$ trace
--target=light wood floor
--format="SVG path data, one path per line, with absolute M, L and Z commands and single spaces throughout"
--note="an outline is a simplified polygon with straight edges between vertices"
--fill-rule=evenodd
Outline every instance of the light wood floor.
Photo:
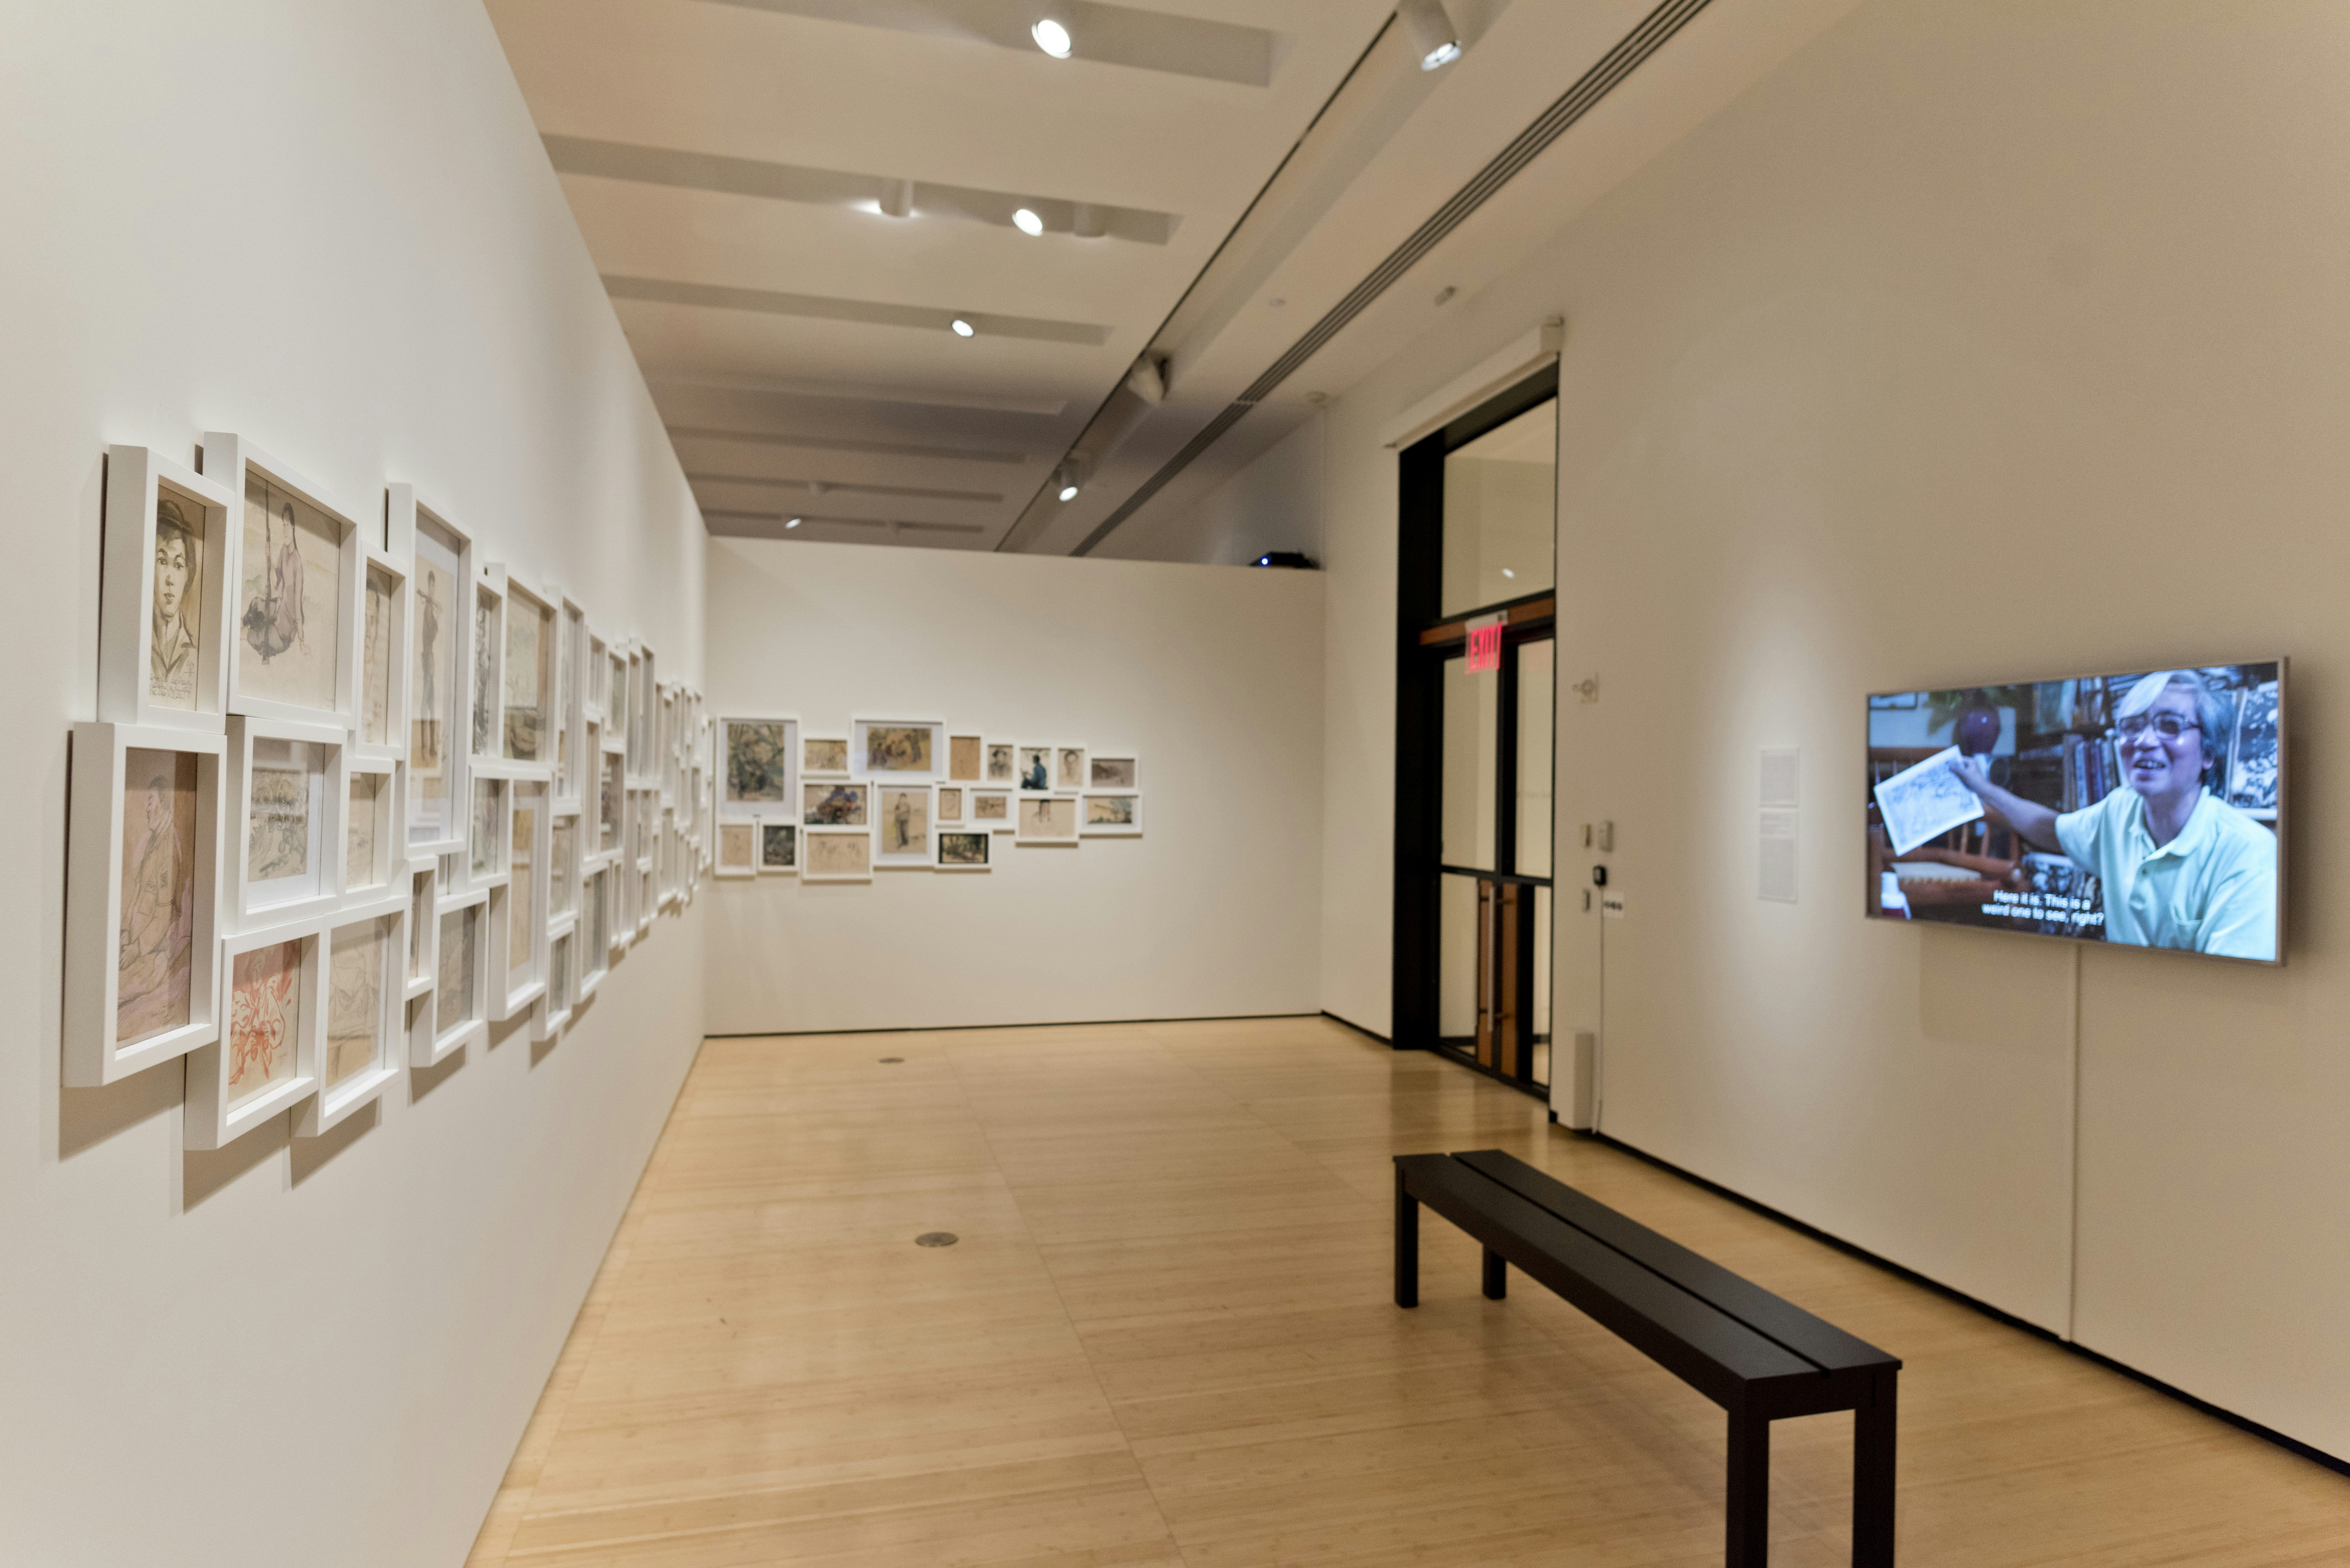
M 709 1042 L 704 1048 L 481 1534 L 476 1568 L 1078 1565 L 1717 1564 L 1721 1560 L 1723 1432 L 1717 1410 L 1546 1293 L 1516 1279 L 1506 1303 L 1481 1299 L 1474 1250 L 1439 1219 L 1424 1218 L 1422 1306 L 1401 1313 L 1390 1302 L 1391 1153 L 1502 1146 L 1903 1357 L 1899 1560 L 1908 1566 L 2350 1563 L 2350 1482 L 2062 1351 L 1812 1241 L 1621 1154 L 1556 1132 L 1535 1103 L 1427 1054 L 1396 1054 L 1324 1020 Z M 1773 1449 L 1773 1563 L 1846 1562 L 1849 1417 L 1780 1422 Z M 936 1229 L 962 1238 L 942 1251 L 912 1245 Z

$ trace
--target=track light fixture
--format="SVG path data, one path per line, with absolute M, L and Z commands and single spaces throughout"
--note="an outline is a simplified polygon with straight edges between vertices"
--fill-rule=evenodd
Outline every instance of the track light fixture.
M 1079 493 L 1081 487 L 1081 477 L 1078 465 L 1073 461 L 1066 461 L 1056 466 L 1052 481 L 1059 501 L 1065 503 L 1072 500 Z
M 879 202 L 880 212 L 888 216 L 899 220 L 912 216 L 914 183 L 911 180 L 892 180 Z
M 1072 52 L 1073 41 L 1067 27 L 1059 20 L 1047 16 L 1036 22 L 1032 28 L 1032 37 L 1042 51 L 1055 58 L 1066 59 Z
M 1399 0 L 1395 15 L 1419 58 L 1423 71 L 1434 70 L 1460 57 L 1461 50 L 1459 35 L 1439 0 Z
M 1044 222 L 1036 213 L 1025 207 L 1014 211 L 1012 220 L 1014 227 L 1026 235 L 1032 237 L 1041 236 L 1045 228 Z
M 951 319 L 951 327 L 955 335 L 961 337 L 969 338 L 974 336 L 975 330 L 972 323 L 961 317 Z
M 785 524 L 786 530 L 795 529 L 801 525 L 803 519 L 795 516 L 788 519 Z

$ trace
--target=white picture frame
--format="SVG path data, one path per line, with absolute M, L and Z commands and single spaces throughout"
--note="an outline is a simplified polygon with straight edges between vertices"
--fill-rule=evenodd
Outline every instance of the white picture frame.
M 325 923 L 326 971 L 317 1092 L 300 1104 L 294 1117 L 294 1137 L 319 1137 L 379 1098 L 406 1065 L 405 992 L 410 957 L 408 899 L 397 891 L 373 907 L 344 910 Z M 346 1063 L 348 1037 L 337 1033 L 337 1023 L 351 1007 L 354 975 L 348 972 L 343 956 L 372 934 L 380 944 L 373 958 L 373 1034 L 365 1061 Z
M 906 719 L 885 717 L 851 717 L 848 757 L 850 776 L 857 779 L 911 784 L 935 782 L 946 776 L 948 724 L 942 720 Z M 923 732 L 928 753 L 928 766 L 885 766 L 875 763 L 875 732 Z
M 936 784 L 893 779 L 873 781 L 873 862 L 876 869 L 929 870 L 934 867 L 937 823 Z
M 1015 747 L 1015 792 L 1023 797 L 1053 794 L 1056 744 L 1052 742 L 1019 742 Z
M 111 1084 L 216 1040 L 221 1026 L 219 922 L 225 735 L 190 729 L 84 722 L 72 728 L 61 1075 L 66 1087 L 93 1087 Z M 169 845 L 154 796 L 161 767 L 132 794 L 128 774 L 132 753 L 162 753 L 192 761 L 194 799 L 183 832 L 178 821 L 182 762 L 173 762 Z M 141 950 L 154 956 L 131 961 L 132 1016 L 124 1019 L 125 956 Z M 174 972 L 183 946 L 187 983 L 183 1020 Z M 134 811 L 140 819 L 139 838 L 130 842 Z M 165 982 L 160 997 L 149 976 Z
M 583 815 L 579 806 L 556 796 L 549 811 L 546 919 L 551 930 L 554 922 L 576 918 L 578 910 L 582 871 Z
M 431 1067 L 473 1044 L 487 1043 L 490 967 L 487 953 L 489 889 L 478 888 L 439 899 L 434 914 L 434 988 L 420 1007 L 413 1008 L 411 1022 L 411 1067 Z M 471 973 L 452 969 L 449 962 L 452 940 L 460 946 L 471 942 Z
M 935 825 L 941 827 L 961 827 L 967 824 L 970 799 L 973 786 L 966 783 L 942 783 L 934 787 Z
M 497 754 L 505 762 L 544 770 L 551 782 L 554 778 L 561 729 L 559 652 L 562 634 L 560 601 L 539 594 L 508 568 L 499 568 L 505 576 L 500 632 Z M 516 639 L 527 628 L 536 657 L 536 701 L 516 703 L 515 683 L 525 675 L 518 662 Z
M 1018 785 L 1018 742 L 991 736 L 983 741 L 983 786 L 1014 791 Z
M 958 826 L 941 828 L 933 834 L 935 869 L 943 873 L 992 872 L 995 833 L 984 827 Z M 976 860 L 969 857 L 975 851 Z
M 488 940 L 490 1022 L 506 1023 L 528 1012 L 545 991 L 552 822 L 552 784 L 527 764 L 514 763 L 518 774 L 507 780 L 505 808 L 507 867 L 503 881 L 490 889 Z
M 221 944 L 224 1023 L 218 1038 L 189 1054 L 183 1107 L 182 1147 L 192 1150 L 219 1149 L 289 1109 L 318 1090 L 318 1059 L 327 999 L 324 946 L 332 914 L 231 934 Z M 286 947 L 296 950 L 286 965 L 264 969 L 267 953 Z M 250 1087 L 240 1088 L 258 1060 L 268 1076 Z M 278 1076 L 275 1062 L 285 1053 L 286 1073 Z
M 1081 802 L 1079 795 L 1023 794 L 1015 799 L 1015 843 L 1022 846 L 1072 846 L 1080 842 Z
M 1132 837 L 1144 836 L 1143 796 L 1137 791 L 1087 791 L 1080 795 L 1079 831 L 1082 837 Z M 1126 821 L 1118 821 L 1111 818 L 1122 809 Z M 1122 808 L 1114 803 L 1126 803 Z
M 440 507 L 420 497 L 410 483 L 387 486 L 387 535 L 389 553 L 406 561 L 410 574 L 405 709 L 409 852 L 412 857 L 435 857 L 463 850 L 467 815 L 473 618 L 468 609 L 474 567 L 473 536 Z
M 791 820 L 775 821 L 760 818 L 754 820 L 758 875 L 797 876 L 800 867 L 799 847 L 802 827 Z
M 1011 834 L 1016 830 L 1015 792 L 1008 788 L 983 786 L 966 790 L 963 826 L 983 828 L 995 833 Z M 983 802 L 993 802 L 993 806 L 983 805 Z
M 558 731 L 554 782 L 558 808 L 578 809 L 583 804 L 591 754 L 587 733 L 590 719 L 586 701 L 588 621 L 584 607 L 568 594 L 549 584 L 546 594 L 557 607 L 558 644 L 556 658 Z
M 718 851 L 713 875 L 720 879 L 754 878 L 757 874 L 759 853 L 759 822 L 755 817 L 738 821 L 721 821 L 718 826 Z
M 985 760 L 987 742 L 983 735 L 972 731 L 950 732 L 946 739 L 947 755 L 945 770 L 941 776 L 941 782 L 969 785 L 985 784 Z M 967 753 L 969 761 L 968 769 L 963 764 L 963 758 Z
M 1131 749 L 1113 750 L 1096 748 L 1087 754 L 1087 781 L 1085 793 L 1139 793 L 1141 789 L 1138 754 Z
M 718 788 L 717 815 L 721 822 L 796 815 L 802 745 L 800 722 L 796 715 L 780 714 L 769 716 L 727 716 L 716 720 L 715 775 Z M 780 732 L 780 770 L 769 753 L 769 747 Z
M 345 760 L 343 812 L 341 821 L 341 892 L 345 904 L 354 906 L 399 894 L 411 861 L 405 847 L 405 816 L 408 802 L 402 763 L 385 756 L 360 754 L 354 750 Z M 356 864 L 361 844 L 369 846 L 370 862 L 363 874 Z M 374 781 L 363 802 L 361 780 Z M 372 817 L 363 827 L 362 805 Z
M 271 928 L 336 911 L 342 904 L 348 793 L 348 731 L 314 723 L 232 714 L 226 734 L 225 841 L 222 847 L 228 885 L 222 905 L 228 930 L 241 932 Z M 289 834 L 298 811 L 303 841 L 297 851 Z M 298 788 L 276 775 L 303 774 Z M 278 869 L 298 859 L 302 869 L 288 875 Z M 277 824 L 256 836 L 257 826 Z
M 515 782 L 538 780 L 536 770 L 477 757 L 468 768 L 467 826 L 464 848 L 457 855 L 457 870 L 463 888 L 487 890 L 504 885 L 512 867 L 511 819 Z
M 873 877 L 872 836 L 869 828 L 812 827 L 803 826 L 799 836 L 803 863 L 800 875 L 803 884 L 844 883 L 869 883 Z M 823 845 L 831 840 L 849 841 L 861 840 L 864 847 L 852 865 L 844 865 L 832 860 Z
M 613 883 L 608 861 L 582 866 L 579 915 L 574 928 L 579 939 L 576 958 L 580 969 L 575 984 L 574 1014 L 596 994 L 610 965 L 611 925 L 608 901 L 613 895 Z
M 542 1042 L 553 1039 L 570 1024 L 577 1006 L 580 938 L 576 921 L 567 919 L 549 929 L 547 936 L 547 977 L 544 992 L 533 1010 L 532 1039 Z
M 467 755 L 473 763 L 504 763 L 504 612 L 508 590 L 505 567 L 499 564 L 477 565 L 467 606 L 472 659 L 466 666 L 468 732 L 465 743 Z
M 409 911 L 408 951 L 403 961 L 403 1000 L 411 1002 L 432 994 L 435 984 L 437 922 L 436 912 L 439 898 L 439 864 L 436 860 L 409 862 L 407 869 Z
M 852 776 L 848 763 L 850 741 L 846 734 L 815 734 L 803 732 L 799 775 L 804 780 L 846 780 Z M 837 760 L 839 766 L 827 765 Z
M 1087 787 L 1089 749 L 1083 743 L 1065 742 L 1055 743 L 1053 758 L 1053 793 L 1078 794 Z
M 226 486 L 149 448 L 116 444 L 106 452 L 98 710 L 100 722 L 222 734 L 227 713 L 227 653 L 237 531 L 243 527 L 243 500 Z M 156 592 L 164 535 L 179 535 L 182 543 L 172 564 L 180 584 L 168 627 L 159 625 Z M 187 703 L 154 690 L 159 680 L 172 694 L 185 681 Z
M 411 677 L 410 639 L 414 618 L 411 599 L 409 562 L 404 556 L 363 545 L 360 553 L 361 587 L 355 720 L 353 730 L 353 755 L 395 761 L 405 760 L 409 742 L 408 696 Z
M 240 501 L 230 533 L 231 597 L 224 628 L 227 659 L 227 709 L 231 714 L 295 722 L 334 725 L 350 732 L 357 730 L 358 663 L 362 643 L 363 547 L 370 532 L 381 538 L 381 526 L 361 523 L 359 513 L 339 503 L 320 485 L 253 442 L 233 432 L 205 432 L 202 446 L 203 472 L 225 486 Z M 317 601 L 336 605 L 338 624 L 331 633 L 311 638 L 307 563 L 300 613 L 290 626 L 283 618 L 294 611 L 272 609 L 276 576 L 262 563 L 246 560 L 244 536 L 249 528 L 250 488 L 256 482 L 265 488 L 265 514 L 283 506 L 307 507 L 320 515 L 335 536 L 329 556 L 338 562 L 338 587 Z M 332 641 L 331 701 L 301 701 L 265 694 L 259 666 L 267 663 L 254 643 L 283 636 L 320 658 L 314 642 Z M 261 572 L 262 599 L 245 607 L 247 573 Z M 255 628 L 244 625 L 247 608 L 262 616 Z
M 816 779 L 801 781 L 798 820 L 803 828 L 829 827 L 855 827 L 869 829 L 873 822 L 874 786 L 869 780 Z

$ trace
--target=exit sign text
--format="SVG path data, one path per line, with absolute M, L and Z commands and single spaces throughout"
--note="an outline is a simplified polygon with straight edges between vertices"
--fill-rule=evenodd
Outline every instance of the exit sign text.
M 1496 617 L 1482 624 L 1473 623 L 1467 629 L 1467 669 L 1470 673 L 1497 671 L 1501 664 L 1504 623 L 1501 617 Z

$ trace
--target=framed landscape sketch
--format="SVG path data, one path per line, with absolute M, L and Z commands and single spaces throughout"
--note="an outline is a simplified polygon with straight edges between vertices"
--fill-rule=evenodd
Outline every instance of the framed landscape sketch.
M 319 725 L 233 716 L 227 732 L 229 842 L 224 846 L 231 893 L 224 903 L 234 929 L 250 930 L 331 910 L 338 901 L 346 871 L 347 732 Z
M 846 737 L 809 736 L 803 740 L 802 776 L 807 778 L 847 778 L 849 774 L 849 742 Z
M 987 871 L 992 869 L 991 860 L 993 834 L 989 831 L 942 830 L 937 836 L 936 869 L 943 871 Z
M 1024 795 L 1017 800 L 1016 842 L 1023 845 L 1072 845 L 1078 842 L 1079 802 L 1076 797 L 1057 795 L 1040 796 Z
M 760 838 L 758 868 L 761 873 L 793 875 L 798 872 L 798 827 L 794 824 L 762 821 L 757 824 Z
M 67 902 L 62 1080 L 68 1087 L 98 1086 L 182 1054 L 218 1037 L 217 939 L 224 736 L 160 727 L 82 722 L 73 727 Z
M 720 763 L 719 815 L 727 819 L 789 815 L 796 794 L 800 747 L 799 722 L 793 717 L 753 718 L 720 718 L 717 726 Z
M 1087 789 L 1128 791 L 1139 789 L 1138 759 L 1131 753 L 1107 754 L 1097 752 L 1088 757 Z
M 802 833 L 802 880 L 807 883 L 870 882 L 873 870 L 872 838 L 869 829 L 855 829 L 809 827 Z
M 948 764 L 947 727 L 943 721 L 858 718 L 852 721 L 849 752 L 850 774 L 859 778 L 909 782 L 931 782 L 945 777 Z
M 115 445 L 108 450 L 99 658 L 99 714 L 106 722 L 222 732 L 228 706 L 224 628 L 228 623 L 234 519 L 241 522 L 242 506 L 233 491 L 148 448 Z
M 224 1023 L 219 1039 L 190 1054 L 183 1109 L 183 1147 L 192 1149 L 218 1149 L 317 1092 L 326 1004 L 324 949 L 327 916 L 225 939 L 221 952 L 226 984 Z
M 203 470 L 241 498 L 226 636 L 229 711 L 249 716 L 358 728 L 357 697 L 364 531 L 354 512 L 332 501 L 316 485 L 240 436 L 209 431 L 203 438 Z
M 328 928 L 327 934 L 327 975 L 325 1017 L 317 1092 L 303 1103 L 294 1121 L 296 1137 L 319 1137 L 378 1097 L 400 1071 L 400 1036 L 395 1022 L 402 1011 L 402 970 L 406 954 L 407 911 L 398 907 L 389 912 Z
M 876 785 L 875 865 L 879 867 L 930 868 L 933 860 L 932 839 L 935 811 L 931 786 L 886 784 Z
M 406 759 L 409 783 L 408 838 L 411 853 L 434 856 L 461 848 L 464 841 L 465 700 L 470 687 L 462 672 L 470 665 L 471 621 L 464 612 L 473 567 L 471 538 L 416 499 L 411 485 L 390 485 L 390 518 L 395 551 L 405 534 L 411 556 L 410 637 Z
M 1013 794 L 1004 789 L 975 789 L 970 792 L 967 810 L 970 826 L 994 832 L 1008 833 L 1014 831 L 1015 824 L 1012 809 Z
M 1080 830 L 1085 836 L 1139 836 L 1142 834 L 1141 796 L 1129 793 L 1099 794 L 1088 793 L 1081 796 L 1083 807 Z

